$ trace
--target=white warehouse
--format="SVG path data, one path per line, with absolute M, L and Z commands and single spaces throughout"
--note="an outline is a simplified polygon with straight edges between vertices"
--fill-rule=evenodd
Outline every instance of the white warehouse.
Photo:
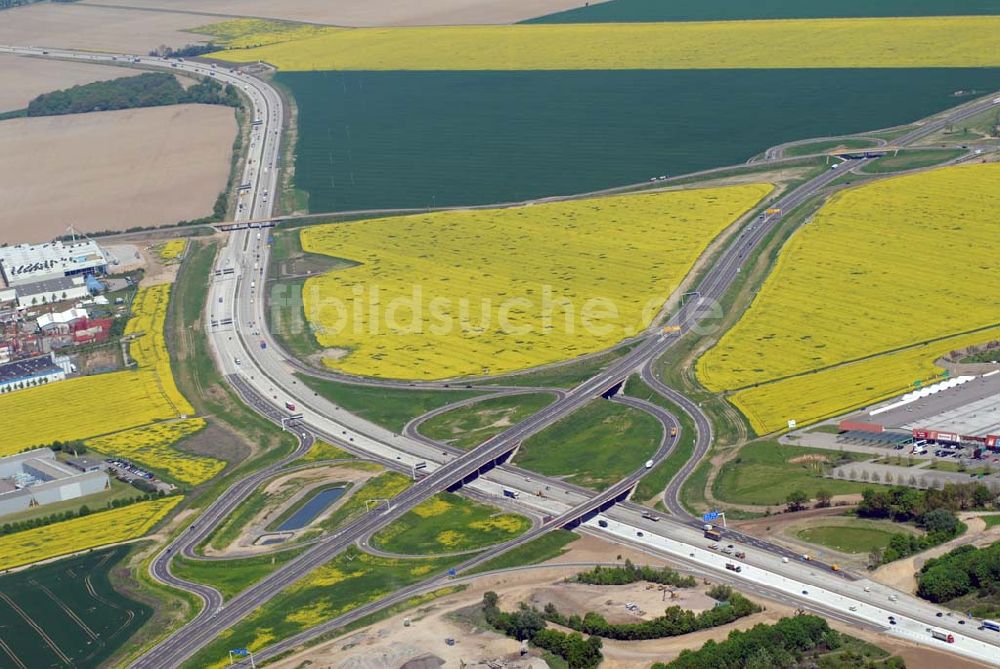
M 27 510 L 33 507 L 77 498 L 98 493 L 106 489 L 110 485 L 107 473 L 101 470 L 81 471 L 57 460 L 53 451 L 47 448 L 41 448 L 0 459 L 0 517 Z

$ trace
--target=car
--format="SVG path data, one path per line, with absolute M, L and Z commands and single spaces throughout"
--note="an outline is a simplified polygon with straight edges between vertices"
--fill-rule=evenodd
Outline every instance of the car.
M 801 591 L 803 595 L 809 595 L 808 590 L 803 590 Z
M 965 623 L 967 622 L 963 619 L 959 619 L 958 622 L 958 624 L 963 625 L 967 624 Z
M 936 613 L 936 617 L 943 617 L 943 613 L 939 611 L 939 612 Z
M 717 543 L 713 543 L 708 546 L 711 550 L 718 550 L 719 548 L 719 544 Z
M 637 531 L 636 534 L 639 537 L 643 537 L 644 535 L 645 534 L 641 531 Z
M 898 622 L 894 619 L 896 618 L 890 618 L 889 621 L 890 625 L 896 625 L 897 623 Z

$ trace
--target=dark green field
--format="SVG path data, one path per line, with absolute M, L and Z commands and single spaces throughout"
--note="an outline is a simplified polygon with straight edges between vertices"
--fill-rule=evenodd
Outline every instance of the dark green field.
M 17 669 L 62 668 L 84 669 L 98 666 L 118 650 L 150 617 L 152 610 L 146 605 L 130 600 L 113 589 L 108 578 L 109 572 L 128 551 L 129 546 L 97 552 L 0 577 L 0 667 Z
M 1000 69 L 874 69 L 834 70 L 800 69 L 792 70 L 440 72 L 280 72 L 277 79 L 291 89 L 300 107 L 295 171 L 296 187 L 308 191 L 313 212 L 404 207 L 487 204 L 585 192 L 741 162 L 773 145 L 794 140 L 853 133 L 907 123 L 968 100 L 953 96 L 955 90 L 993 91 L 1000 87 Z
M 708 2 L 701 0 L 612 0 L 608 2 L 595 2 L 589 6 L 557 13 L 530 20 L 525 23 L 632 22 L 686 21 L 851 17 L 934 16 L 957 15 L 984 15 L 1000 13 L 1000 2 L 994 0 L 731 0 Z

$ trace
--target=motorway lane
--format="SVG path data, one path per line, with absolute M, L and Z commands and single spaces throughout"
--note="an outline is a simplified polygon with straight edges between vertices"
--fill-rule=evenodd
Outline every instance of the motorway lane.
M 366 517 L 340 534 L 347 534 L 335 544 L 314 549 L 247 593 L 247 599 L 261 601 L 270 595 L 272 587 L 296 578 L 304 569 L 320 563 L 348 545 L 349 540 L 369 533 L 371 529 L 382 525 L 432 494 L 478 471 L 485 465 L 498 459 L 514 447 L 517 441 L 541 429 L 583 405 L 623 375 L 658 355 L 664 349 L 662 336 L 650 336 L 611 368 L 569 392 L 565 398 L 471 452 L 455 458 L 396 500 L 397 506 L 384 518 L 369 525 L 370 519 Z M 736 274 L 743 257 L 767 234 L 773 219 L 766 216 L 763 220 L 754 223 L 745 239 L 741 238 L 724 251 L 720 262 L 707 272 L 699 287 L 701 299 L 693 300 L 672 319 L 672 323 L 684 325 L 697 318 L 696 307 L 709 298 L 718 299 Z M 776 206 L 788 211 L 839 176 L 839 172 L 831 170 L 781 199 Z M 304 404 L 313 398 L 298 396 L 294 387 L 297 383 L 288 367 L 282 368 L 282 360 L 278 360 L 266 372 L 292 378 L 291 385 L 275 384 Z M 248 301 L 236 301 L 237 314 L 241 308 L 254 315 L 249 323 L 264 323 L 261 304 L 250 296 Z M 227 610 L 225 619 L 235 621 L 243 614 L 241 602 L 234 602 Z M 266 267 L 267 248 L 258 242 L 254 255 L 261 267 Z M 249 235 L 234 232 L 233 241 L 245 236 L 242 247 L 250 248 Z M 215 630 L 206 629 L 198 631 L 203 637 L 212 634 Z M 192 650 L 199 641 L 192 638 L 186 649 Z M 271 357 L 264 351 L 265 355 L 256 357 L 257 361 Z M 241 339 L 242 335 L 238 327 L 235 340 Z M 236 321 L 242 326 L 244 313 Z M 262 377 L 258 382 L 267 384 Z M 241 284 L 237 278 L 236 289 Z
M 655 340 L 652 345 L 641 344 L 636 350 L 635 355 L 629 356 L 624 360 L 622 365 L 617 365 L 606 373 L 597 377 L 579 387 L 577 394 L 572 393 L 562 402 L 556 402 L 563 405 L 560 411 L 547 412 L 533 427 L 509 430 L 510 434 L 500 435 L 506 438 L 518 437 L 518 432 L 527 432 L 532 429 L 536 430 L 557 419 L 561 414 L 568 413 L 587 401 L 606 384 L 614 380 L 615 373 L 628 371 L 625 363 L 633 362 L 638 364 L 658 354 Z M 702 281 L 702 285 L 699 289 L 702 293 L 702 300 L 696 301 L 700 303 L 707 296 L 715 297 L 716 293 L 721 296 L 720 288 L 724 289 L 731 281 L 745 253 L 751 249 L 765 233 L 768 221 L 766 218 L 762 223 L 755 224 L 759 230 L 747 241 L 747 245 L 744 250 L 724 254 L 721 265 L 716 265 Z M 496 452 L 502 452 L 505 447 L 502 443 L 490 444 L 490 448 L 481 448 L 462 463 L 451 467 L 454 471 L 440 477 L 442 482 L 450 476 L 461 475 L 470 467 L 475 468 L 487 461 Z M 787 210 L 796 205 L 796 196 L 801 201 L 833 179 L 838 175 L 834 174 L 825 179 L 822 177 L 793 192 L 789 197 L 781 201 L 777 206 Z M 251 213 L 260 213 L 270 210 L 265 198 L 259 197 L 259 189 L 252 199 L 253 204 L 250 209 Z M 260 142 L 259 151 L 263 152 L 264 148 L 269 142 L 271 135 L 265 127 L 264 141 Z M 265 171 L 269 176 L 272 193 L 274 188 L 275 170 L 270 169 Z M 228 348 L 229 351 L 248 351 L 245 345 Z M 248 236 L 244 235 L 243 249 L 249 248 L 250 242 Z M 259 102 L 267 104 L 267 93 L 261 93 Z M 255 175 L 251 170 L 251 178 L 256 177 L 260 182 L 260 172 Z M 267 152 L 272 161 L 277 152 Z M 241 334 L 238 328 L 236 332 L 237 339 L 241 339 Z M 252 295 L 249 299 L 249 306 L 254 304 Z M 239 237 L 234 234 L 232 242 L 238 241 Z M 235 300 L 238 313 L 241 304 Z M 682 309 L 680 315 L 692 309 Z M 685 317 L 681 316 L 678 320 L 686 322 Z M 223 342 L 221 349 L 226 351 L 226 346 Z M 219 361 L 224 365 L 228 363 L 224 359 Z M 971 110 L 966 115 L 971 115 L 976 110 Z M 227 364 L 230 369 L 235 363 L 236 362 Z M 240 281 L 238 278 L 235 283 L 239 286 Z M 275 103 L 280 106 L 280 98 Z M 237 321 L 241 326 L 243 321 Z M 273 116 L 274 121 L 279 117 Z M 262 262 L 261 267 L 267 266 Z M 234 288 L 233 295 L 237 294 Z M 234 246 L 231 242 L 230 249 Z M 276 145 L 276 139 L 272 146 Z M 444 469 L 450 469 L 447 465 Z

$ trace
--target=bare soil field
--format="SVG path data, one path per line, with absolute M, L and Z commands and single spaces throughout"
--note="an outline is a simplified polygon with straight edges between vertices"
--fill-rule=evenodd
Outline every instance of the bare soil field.
M 175 12 L 153 12 L 65 3 L 39 3 L 5 10 L 0 25 L 0 43 L 24 46 L 41 46 L 91 50 L 119 51 L 125 53 L 145 53 L 163 44 L 173 47 L 209 41 L 208 37 L 183 31 L 212 22 L 211 17 Z
M 0 113 L 25 108 L 32 99 L 41 94 L 78 85 L 136 75 L 141 71 L 120 67 L 106 66 L 86 63 L 62 62 L 44 59 L 2 54 L 0 58 Z
M 583 0 L 422 0 L 418 2 L 401 2 L 397 0 L 291 0 L 276 3 L 271 0 L 90 0 L 81 4 L 150 9 L 165 9 L 223 15 L 278 19 L 356 27 L 369 26 L 445 25 L 460 24 L 496 24 L 511 23 L 581 6 Z
M 80 231 L 121 230 L 134 226 L 154 226 L 199 218 L 211 213 L 216 197 L 226 186 L 230 169 L 232 145 L 237 127 L 233 108 L 204 105 L 173 106 L 49 117 L 21 118 L 0 122 L 0 173 L 5 174 L 5 186 L 0 192 L 0 242 L 42 242 L 64 233 L 70 223 Z

